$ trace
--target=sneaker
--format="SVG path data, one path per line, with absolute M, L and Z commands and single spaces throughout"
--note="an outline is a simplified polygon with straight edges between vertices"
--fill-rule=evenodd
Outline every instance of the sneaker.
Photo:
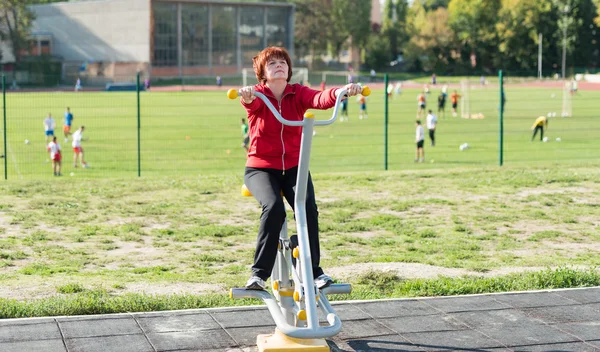
M 265 290 L 266 286 L 265 281 L 260 278 L 261 277 L 256 276 L 252 276 L 248 281 L 246 284 L 246 289 L 251 290 Z
M 333 279 L 329 276 L 325 274 L 321 274 L 323 275 L 318 276 L 314 281 L 318 289 L 322 289 L 327 287 L 331 285 L 333 283 Z

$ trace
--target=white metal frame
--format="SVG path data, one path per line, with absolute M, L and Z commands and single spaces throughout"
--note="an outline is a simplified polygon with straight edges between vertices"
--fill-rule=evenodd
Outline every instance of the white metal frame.
M 303 127 L 295 196 L 294 200 L 298 243 L 298 252 L 294 253 L 295 245 L 292 240 L 288 238 L 286 221 L 281 231 L 278 254 L 271 278 L 273 285 L 273 295 L 263 290 L 248 290 L 244 288 L 232 288 L 230 294 L 231 298 L 260 298 L 265 302 L 276 324 L 278 330 L 289 337 L 305 339 L 322 338 L 334 336 L 340 332 L 342 326 L 341 321 L 326 298 L 326 294 L 349 294 L 351 290 L 351 284 L 333 284 L 321 290 L 317 289 L 314 282 L 305 208 L 310 156 L 314 126 L 320 126 L 332 124 L 336 120 L 342 98 L 347 94 L 347 90 L 341 89 L 336 92 L 337 96 L 331 119 L 315 121 L 311 113 L 306 113 L 302 121 L 296 121 L 286 120 L 263 94 L 255 91 L 254 95 L 262 100 L 281 123 L 290 126 L 299 126 Z M 329 326 L 320 326 L 317 307 L 325 314 Z M 230 90 L 227 95 L 233 100 L 239 95 L 238 91 Z M 297 260 L 295 268 L 292 264 L 292 252 Z M 364 96 L 369 94 L 364 90 Z

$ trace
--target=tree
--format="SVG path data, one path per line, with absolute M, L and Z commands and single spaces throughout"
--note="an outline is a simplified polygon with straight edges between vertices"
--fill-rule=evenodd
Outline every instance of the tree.
M 21 61 L 22 50 L 27 49 L 29 45 L 30 29 L 35 18 L 34 14 L 29 7 L 29 5 L 53 3 L 64 1 L 62 0 L 0 0 L 0 39 L 10 41 L 11 48 L 17 64 Z
M 404 0 L 386 0 L 384 8 L 384 14 L 382 30 L 382 35 L 387 38 L 390 46 L 391 55 L 393 59 L 396 59 L 401 52 L 401 48 L 407 40 L 407 34 L 406 17 L 408 10 L 408 3 Z
M 439 6 L 436 10 L 428 11 L 419 3 L 414 3 L 409 17 L 412 19 L 411 24 L 411 38 L 406 51 L 406 56 L 408 61 L 414 64 L 418 62 L 418 66 L 427 71 L 446 71 L 453 60 L 451 56 L 453 48 L 455 45 L 455 37 L 453 32 L 448 25 L 448 12 L 446 8 Z
M 323 29 L 330 27 L 331 17 L 332 0 L 296 0 L 295 25 L 294 35 L 296 52 L 299 57 L 309 54 L 314 59 L 321 54 L 326 52 L 327 48 L 327 36 L 323 34 Z M 309 65 L 309 69 L 312 68 L 312 61 Z
M 390 54 L 390 44 L 388 40 L 384 37 L 374 34 L 373 33 L 366 46 L 365 63 L 368 67 L 377 70 L 387 67 L 391 59 Z
M 539 34 L 543 35 L 543 51 L 547 53 L 553 44 L 549 39 L 553 36 L 556 25 L 553 24 L 552 7 L 550 1 L 528 0 L 503 0 L 501 9 L 499 15 L 499 21 L 496 26 L 499 36 L 499 43 L 498 47 L 499 51 L 504 58 L 501 67 L 506 69 L 533 70 L 537 67 L 537 60 L 539 40 Z M 547 66 L 556 59 L 556 55 L 547 55 Z
M 15 58 L 15 62 L 19 64 L 22 52 L 22 49 L 28 48 L 28 38 L 30 34 L 30 30 L 34 17 L 33 12 L 28 8 L 26 3 L 20 0 L 2 0 L 0 3 L 0 20 L 2 23 L 2 29 L 0 33 L 0 37 L 4 40 L 10 41 L 12 51 Z
M 498 20 L 498 13 L 500 9 L 501 2 L 497 0 L 451 0 L 448 6 L 450 28 L 456 33 L 461 45 L 460 49 L 463 62 L 467 63 L 467 66 L 482 68 L 490 71 L 502 63 L 502 58 L 495 54 L 497 51 L 498 35 L 495 27 Z
M 349 37 L 352 41 L 352 46 L 359 48 L 363 48 L 369 38 L 371 31 L 371 1 L 359 1 L 333 0 L 333 9 L 331 30 L 329 33 L 329 40 L 335 53 L 338 53 Z

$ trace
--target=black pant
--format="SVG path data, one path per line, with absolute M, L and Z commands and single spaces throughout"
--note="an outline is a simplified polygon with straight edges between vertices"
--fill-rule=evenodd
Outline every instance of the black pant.
M 531 140 L 533 141 L 539 129 L 540 133 L 540 141 L 544 140 L 543 139 L 543 136 L 544 130 L 543 126 L 536 126 Z
M 254 263 L 252 267 L 252 274 L 264 280 L 268 279 L 271 275 L 276 258 L 280 232 L 286 218 L 285 206 L 281 194 L 282 190 L 288 203 L 294 208 L 294 202 L 296 182 L 298 167 L 286 170 L 284 175 L 282 170 L 262 168 L 254 168 L 246 167 L 244 179 L 246 185 L 249 190 L 262 206 L 256 249 L 254 256 Z M 306 216 L 311 254 L 313 273 L 314 279 L 324 273 L 320 266 L 320 251 L 318 235 L 318 211 L 311 177 L 309 172 L 306 199 Z
M 429 136 L 431 140 L 431 145 L 434 146 L 435 144 L 435 129 L 429 129 Z

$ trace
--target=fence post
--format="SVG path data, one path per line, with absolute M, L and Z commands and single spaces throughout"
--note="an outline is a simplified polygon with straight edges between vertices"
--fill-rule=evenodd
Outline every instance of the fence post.
M 504 102 L 503 79 L 503 73 L 500 69 L 498 75 L 499 79 L 500 97 L 499 95 L 500 101 L 499 99 L 500 104 L 499 109 L 499 166 L 503 166 L 503 116 Z
M 4 177 L 6 181 L 7 179 L 7 161 L 8 157 L 7 152 L 7 136 L 6 109 L 6 78 L 4 74 L 2 77 L 2 84 L 3 106 L 3 123 L 4 155 Z
M 137 136 L 138 168 L 138 177 L 141 177 L 141 137 L 140 104 L 140 72 L 138 72 L 136 76 L 136 83 L 137 105 Z
M 388 96 L 387 91 L 389 78 L 387 72 L 384 77 L 384 170 L 388 170 Z

